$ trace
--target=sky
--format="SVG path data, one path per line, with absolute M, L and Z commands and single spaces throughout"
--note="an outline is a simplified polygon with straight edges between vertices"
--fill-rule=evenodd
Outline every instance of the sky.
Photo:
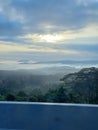
M 98 60 L 98 0 L 0 0 L 0 69 L 11 68 L 12 66 L 10 66 L 12 63 L 13 67 L 14 69 L 14 65 L 19 64 L 17 65 L 30 64 L 32 67 L 40 63 L 45 65 L 45 63 L 54 65 L 57 64 L 62 64 L 62 60 L 64 64 L 70 63 L 67 61 L 73 61 L 78 62 L 83 61 L 82 65 L 83 64 L 88 61 L 88 63 L 96 64 Z

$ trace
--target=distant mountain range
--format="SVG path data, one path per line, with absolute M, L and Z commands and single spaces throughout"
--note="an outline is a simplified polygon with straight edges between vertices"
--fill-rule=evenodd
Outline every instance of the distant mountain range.
M 67 74 L 71 72 L 75 72 L 78 70 L 72 67 L 50 67 L 52 68 L 47 68 L 31 70 L 11 70 L 13 71 L 9 70 L 0 70 L 0 92 L 2 93 L 11 92 L 16 93 L 22 90 L 26 92 L 27 93 L 28 93 L 34 90 L 35 89 L 41 89 L 43 93 L 44 92 L 45 92 L 50 88 L 54 88 L 61 82 L 60 79 L 61 78 L 65 75 L 63 74 Z
M 75 65 L 73 64 L 77 65 L 75 64 L 88 65 L 98 65 L 98 60 L 65 60 L 51 61 L 41 61 L 37 62 L 36 60 L 36 62 L 31 60 L 19 60 L 18 62 L 21 64 L 60 64 L 58 63 L 68 65 Z
M 23 91 L 27 93 L 29 93 L 33 91 L 35 89 L 40 89 L 44 92 L 46 91 L 54 85 L 60 83 L 60 76 L 56 75 L 39 75 L 31 73 L 27 71 L 2 71 L 4 70 L 0 71 L 0 93 L 2 93 L 0 94 L 9 92 L 14 93 L 18 93 L 19 91 Z
M 59 75 L 63 76 L 65 74 L 74 73 L 72 72 L 77 72 L 81 69 L 77 68 L 68 66 L 56 66 L 56 65 L 53 67 L 46 67 L 39 69 L 26 70 L 22 70 L 33 74 L 42 75 Z

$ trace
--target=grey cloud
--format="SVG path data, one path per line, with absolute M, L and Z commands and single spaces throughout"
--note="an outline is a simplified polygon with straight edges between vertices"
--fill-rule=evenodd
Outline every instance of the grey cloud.
M 97 12 L 98 12 L 98 2 L 96 2 L 87 6 L 79 5 L 77 4 L 76 0 L 70 1 L 72 0 L 47 0 L 43 2 L 43 0 L 37 1 L 39 0 L 15 0 L 11 0 L 10 5 L 8 3 L 8 7 L 5 7 L 7 8 L 3 10 L 7 13 L 4 14 L 8 14 L 8 9 L 11 13 L 13 10 L 11 9 L 14 9 L 16 13 L 15 15 L 19 15 L 24 18 L 23 19 L 21 26 L 22 33 L 21 32 L 21 36 L 24 31 L 24 33 L 33 33 L 38 32 L 43 33 L 47 32 L 47 29 L 44 29 L 42 25 L 47 24 L 54 25 L 54 28 L 49 28 L 48 31 L 53 32 L 57 31 L 72 30 L 77 30 L 86 26 L 87 25 L 92 23 L 96 21 L 97 24 L 98 20 L 98 13 L 94 13 Z M 16 25 L 17 23 L 22 21 L 17 21 L 18 19 L 16 21 Z M 17 28 L 16 31 L 19 31 L 19 28 Z M 12 30 L 13 34 L 14 33 L 16 32 Z M 10 19 L 11 21 L 11 16 Z
M 93 44 L 87 44 L 85 41 L 85 44 L 80 43 L 76 44 L 77 43 L 71 44 L 63 44 L 55 45 L 55 49 L 62 50 L 63 49 L 72 51 L 71 50 L 77 51 L 81 53 L 86 52 L 92 53 L 96 53 L 98 56 L 98 42 L 97 42 Z
M 98 24 L 98 3 L 97 1 L 90 3 L 86 6 L 83 5 L 85 4 L 78 4 L 77 0 L 4 0 L 0 0 L 0 10 L 1 8 L 0 15 L 0 39 L 6 42 L 10 41 L 14 44 L 15 41 L 18 44 L 30 44 L 38 46 L 40 46 L 35 43 L 28 40 L 30 39 L 20 38 L 16 37 L 19 36 L 23 36 L 24 34 L 35 33 L 46 33 L 48 32 L 52 34 L 53 32 L 66 31 L 66 30 L 77 31 L 80 29 L 90 25 L 91 24 Z M 82 43 L 75 44 L 75 42 L 80 42 L 78 41 L 82 39 L 77 39 L 77 41 L 72 40 L 73 44 L 74 42 L 73 47 L 70 43 L 66 45 L 61 43 L 60 45 L 54 45 L 42 43 L 40 43 L 41 48 L 42 47 L 49 47 L 60 50 L 65 49 L 69 50 L 84 51 L 89 51 L 98 53 L 96 48 L 98 48 L 97 44 L 97 40 L 95 41 L 92 40 L 92 44 L 93 42 L 97 45 L 89 45 L 91 46 L 86 45 L 82 45 Z M 60 55 L 59 53 L 59 55 L 55 53 L 55 55 L 53 54 L 51 55 L 47 53 L 47 58 L 50 57 L 50 59 L 53 55 L 54 59 Z M 70 53 L 70 56 L 66 54 L 66 58 L 70 58 L 71 55 Z M 48 28 L 43 26 L 48 26 L 46 25 L 50 25 L 50 27 Z M 87 40 L 88 39 L 83 40 L 87 42 L 92 39 Z M 46 53 L 42 56 L 46 58 Z M 61 55 L 60 58 L 65 56 L 65 55 Z M 73 56 L 74 58 L 79 57 L 77 56 Z M 51 27 L 52 24 L 53 27 Z

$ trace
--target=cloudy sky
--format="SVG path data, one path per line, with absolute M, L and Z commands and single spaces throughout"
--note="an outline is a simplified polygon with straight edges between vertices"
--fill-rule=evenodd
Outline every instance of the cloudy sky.
M 0 64 L 2 64 L 6 63 L 10 62 L 16 63 L 17 61 L 19 62 L 31 64 L 39 62 L 49 62 L 54 63 L 54 61 L 66 61 L 70 60 L 75 61 L 92 61 L 92 63 L 98 60 L 98 0 L 0 0 Z

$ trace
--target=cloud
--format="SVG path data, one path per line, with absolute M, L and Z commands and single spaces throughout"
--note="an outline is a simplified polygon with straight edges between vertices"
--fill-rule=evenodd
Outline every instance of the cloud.
M 96 57 L 95 54 L 98 55 L 97 49 L 98 39 L 98 1 L 96 0 L 44 0 L 46 1 L 40 0 L 4 0 L 0 0 L 0 52 L 29 52 L 33 53 L 34 52 L 41 53 L 56 54 L 60 55 L 61 54 L 66 57 L 69 58 L 81 58 L 79 57 L 85 58 L 85 55 L 90 58 L 92 57 Z
M 64 44 L 65 42 L 65 46 L 70 43 L 71 44 L 77 43 L 78 44 L 82 42 L 82 44 L 93 44 L 97 43 L 98 39 L 98 25 L 91 25 L 90 27 L 88 26 L 85 28 L 81 29 L 78 31 L 68 31 L 52 33 L 48 34 L 49 33 L 45 34 L 41 34 L 39 33 L 33 34 L 29 34 L 22 36 L 16 37 L 22 40 L 21 41 L 24 39 L 28 41 L 29 42 L 31 41 L 33 43 L 43 43 L 41 44 L 46 43 L 59 44 Z M 50 46 L 49 44 L 47 45 Z
M 31 53 L 36 52 L 38 52 L 43 53 L 41 52 L 52 53 L 57 53 L 70 54 L 70 53 L 73 54 L 78 54 L 78 52 L 74 50 L 69 51 L 71 50 L 66 50 L 60 49 L 62 50 L 53 48 L 47 47 L 42 48 L 44 47 L 32 46 L 23 45 L 25 46 L 21 45 L 16 45 L 18 44 L 14 45 L 16 44 L 12 45 L 10 44 L 13 44 L 8 42 L 7 44 L 5 43 L 1 43 L 0 46 L 0 52 L 33 52 Z
M 77 5 L 77 1 L 76 0 L 70 1 L 72 0 L 60 0 L 62 1 L 56 0 L 47 0 L 43 2 L 43 0 L 38 1 L 34 0 L 14 0 L 10 0 L 10 2 L 6 3 L 2 8 L 4 16 L 6 17 L 6 21 L 10 21 L 13 26 L 13 23 L 11 22 L 14 22 L 14 27 L 15 25 L 15 21 L 17 26 L 16 32 L 18 32 L 21 36 L 23 32 L 24 33 L 28 34 L 29 33 L 38 33 L 36 32 L 45 33 L 58 32 L 62 31 L 71 30 L 77 30 L 83 28 L 89 24 L 91 24 L 96 21 L 97 24 L 98 16 L 98 7 L 97 9 L 98 4 L 97 2 L 87 7 L 85 7 L 81 5 Z M 14 32 L 16 31 L 12 30 L 13 33 L 16 33 Z M 21 25 L 21 29 L 19 25 L 19 23 Z M 19 30 L 21 30 L 21 33 L 19 33 Z M 4 0 L 0 0 L 2 1 Z M 4 2 L 3 3 L 4 5 Z
M 98 0 L 77 0 L 78 4 L 80 4 L 81 6 L 81 4 L 85 6 L 88 6 L 89 4 L 98 3 Z
M 54 48 L 61 49 L 65 49 L 72 50 L 82 53 L 88 53 L 92 54 L 93 53 L 97 55 L 98 55 L 98 44 L 89 44 L 91 45 L 87 44 L 73 44 L 73 46 L 69 44 L 66 45 L 66 47 L 63 43 L 62 45 L 60 45 Z

